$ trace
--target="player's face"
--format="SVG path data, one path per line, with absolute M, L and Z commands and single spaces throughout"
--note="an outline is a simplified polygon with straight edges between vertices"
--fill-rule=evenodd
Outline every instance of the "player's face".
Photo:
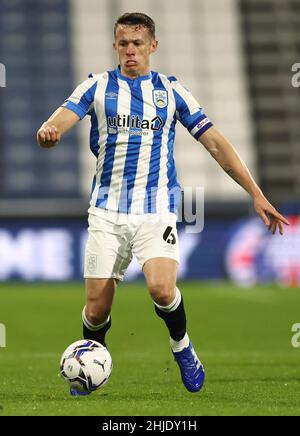
M 131 78 L 145 75 L 149 73 L 150 69 L 150 56 L 156 49 L 158 44 L 156 40 L 151 38 L 148 29 L 143 26 L 137 25 L 138 26 L 119 25 L 116 30 L 116 34 L 115 43 L 113 44 L 114 48 L 117 53 L 121 69 L 122 74 Z

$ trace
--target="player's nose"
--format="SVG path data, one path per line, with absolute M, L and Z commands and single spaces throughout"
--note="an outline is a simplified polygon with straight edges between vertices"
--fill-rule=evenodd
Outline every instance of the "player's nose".
M 128 56 L 130 56 L 135 54 L 135 48 L 134 44 L 128 44 L 127 48 L 127 52 L 126 52 Z

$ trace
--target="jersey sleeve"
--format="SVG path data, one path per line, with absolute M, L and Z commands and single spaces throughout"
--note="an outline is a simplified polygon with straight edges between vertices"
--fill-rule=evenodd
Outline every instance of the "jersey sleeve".
M 206 132 L 213 125 L 209 118 L 205 114 L 203 110 L 197 101 L 193 96 L 189 90 L 188 90 L 179 83 L 175 77 L 169 78 L 172 86 L 176 104 L 176 114 L 177 118 L 196 140 L 198 140 L 202 134 Z
M 95 94 L 97 86 L 97 82 L 93 76 L 94 75 L 90 75 L 88 79 L 79 85 L 74 91 L 68 99 L 66 99 L 62 106 L 74 112 L 82 119 L 88 114 L 93 106 Z

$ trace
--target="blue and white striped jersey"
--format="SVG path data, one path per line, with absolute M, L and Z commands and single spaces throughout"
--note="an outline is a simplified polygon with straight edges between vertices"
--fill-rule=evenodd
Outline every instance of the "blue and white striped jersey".
M 167 77 L 155 71 L 134 80 L 123 76 L 118 67 L 113 71 L 97 75 L 91 74 L 88 80 L 79 85 L 62 106 L 74 111 L 82 120 L 88 113 L 91 118 L 90 147 L 97 159 L 96 173 L 94 177 L 90 203 L 92 206 L 120 212 L 138 214 L 171 212 L 176 213 L 181 198 L 181 189 L 178 182 L 173 154 L 176 120 L 180 121 L 197 140 L 212 124 L 190 92 L 186 89 L 173 77 Z

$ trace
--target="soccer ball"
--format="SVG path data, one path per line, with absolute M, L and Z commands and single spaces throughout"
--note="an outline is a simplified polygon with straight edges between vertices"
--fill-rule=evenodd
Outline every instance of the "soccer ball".
M 106 384 L 112 372 L 112 359 L 110 354 L 106 348 L 98 342 L 91 340 L 79 340 L 79 341 L 72 343 L 64 352 L 61 358 L 60 365 L 60 371 L 62 376 L 69 384 L 72 389 L 83 392 L 93 392 Z

